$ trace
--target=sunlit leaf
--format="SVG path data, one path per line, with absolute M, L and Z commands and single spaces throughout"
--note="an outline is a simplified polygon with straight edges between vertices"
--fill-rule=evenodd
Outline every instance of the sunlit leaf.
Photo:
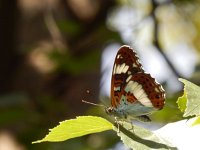
M 148 150 L 156 148 L 154 149 L 164 149 L 162 150 L 169 149 L 177 149 L 174 147 L 172 147 L 170 143 L 156 136 L 156 135 L 149 131 L 143 128 L 134 125 L 134 127 L 131 124 L 124 122 L 122 127 L 120 124 L 119 128 L 114 126 L 113 125 L 113 124 L 106 120 L 100 117 L 88 116 L 80 116 L 82 117 L 78 117 L 75 119 L 67 120 L 62 122 L 56 127 L 50 130 L 50 133 L 47 135 L 41 140 L 39 140 L 32 143 L 38 143 L 47 141 L 50 142 L 57 142 L 62 141 L 73 138 L 78 137 L 85 135 L 104 131 L 114 129 L 121 138 L 121 139 L 124 143 L 124 144 L 133 149 L 141 150 L 145 149 Z M 134 128 L 134 132 L 133 131 Z
M 55 128 L 51 129 L 50 130 L 49 134 L 45 136 L 42 140 L 39 140 L 32 143 L 38 143 L 47 141 L 50 142 L 57 142 L 62 141 L 73 138 L 78 137 L 89 134 L 94 133 L 100 132 L 108 130 L 113 129 L 113 125 L 111 123 L 104 119 L 100 117 L 88 116 L 80 116 L 75 119 L 67 120 L 62 122 L 57 126 Z
M 177 102 L 178 106 L 178 108 L 182 111 L 180 112 L 184 112 L 186 108 L 187 103 L 187 99 L 185 91 L 183 95 L 183 96 L 178 98 Z
M 114 129 L 120 137 L 124 144 L 128 147 L 132 149 L 141 150 L 150 150 L 155 149 L 164 150 L 168 149 L 175 150 L 178 148 L 172 146 L 172 144 L 161 138 L 156 135 L 150 131 L 147 130 L 141 127 L 135 126 L 136 125 L 132 126 L 131 125 L 130 123 L 123 122 L 123 126 L 119 125 L 119 132 L 116 124 L 116 128 L 114 128 Z
M 198 116 L 192 124 L 192 126 L 199 125 L 200 125 L 200 115 L 199 118 Z
M 154 120 L 156 122 L 161 122 L 165 123 L 170 122 L 174 122 L 183 118 L 182 115 L 183 115 L 178 108 L 175 100 L 177 99 L 177 95 L 169 96 L 168 94 L 167 99 L 165 105 L 163 109 L 159 111 L 157 111 L 150 116 L 152 120 Z M 174 115 L 175 114 L 177 115 Z
M 194 116 L 199 116 L 200 114 L 200 87 L 199 87 L 196 85 L 184 79 L 179 79 L 180 81 L 184 83 L 184 90 L 186 98 L 187 98 L 187 102 L 185 111 L 183 116 L 186 117 L 196 115 Z

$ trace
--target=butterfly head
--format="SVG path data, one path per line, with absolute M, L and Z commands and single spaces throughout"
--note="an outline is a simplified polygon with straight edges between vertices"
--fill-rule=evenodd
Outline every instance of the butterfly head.
M 105 108 L 105 112 L 109 115 L 110 115 L 120 118 L 127 118 L 127 116 L 124 112 L 120 111 L 119 111 L 113 107 L 111 105 L 110 107 L 107 107 Z
M 113 107 L 105 107 L 105 112 L 109 115 L 115 114 L 113 113 L 115 112 Z
M 111 107 L 105 107 L 105 111 L 108 115 L 119 116 L 119 115 L 117 111 L 114 107 L 110 106 Z

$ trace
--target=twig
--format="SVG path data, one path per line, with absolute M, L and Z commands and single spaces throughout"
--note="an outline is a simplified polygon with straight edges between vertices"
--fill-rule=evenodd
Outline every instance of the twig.
M 153 32 L 154 36 L 153 35 L 154 39 L 153 43 L 154 45 L 161 54 L 171 69 L 174 74 L 175 74 L 177 78 L 180 78 L 181 76 L 179 72 L 178 72 L 170 61 L 168 57 L 167 57 L 163 51 L 159 42 L 159 36 L 158 38 L 159 28 L 159 23 L 156 17 L 156 9 L 157 9 L 159 5 L 156 1 L 157 0 L 151 0 L 152 4 L 152 8 L 153 6 L 152 10 L 151 15 L 154 22 L 154 34 Z M 162 4 L 168 4 L 172 1 L 169 0 L 167 1 L 165 1 L 167 2 Z

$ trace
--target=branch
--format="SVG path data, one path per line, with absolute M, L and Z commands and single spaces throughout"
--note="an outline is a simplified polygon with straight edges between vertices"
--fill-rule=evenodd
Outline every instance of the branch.
M 152 4 L 152 8 L 153 6 L 152 10 L 151 15 L 154 22 L 154 39 L 153 43 L 154 45 L 161 54 L 169 66 L 176 77 L 179 78 L 181 77 L 181 75 L 175 68 L 169 59 L 165 54 L 163 51 L 163 50 L 159 42 L 159 36 L 158 38 L 159 30 L 159 23 L 155 13 L 156 13 L 156 9 L 157 9 L 159 5 L 156 1 L 157 0 L 151 0 Z M 170 0 L 167 1 L 161 5 L 168 4 L 172 1 Z

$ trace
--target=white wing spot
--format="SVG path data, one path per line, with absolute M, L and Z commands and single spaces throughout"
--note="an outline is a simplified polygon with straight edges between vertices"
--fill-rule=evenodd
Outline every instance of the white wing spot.
M 153 106 L 150 100 L 146 97 L 147 98 L 138 99 L 138 101 L 139 101 L 145 106 L 149 107 L 153 107 Z
M 136 89 L 139 84 L 137 82 L 133 82 L 132 86 L 130 83 L 130 87 L 131 91 L 135 91 L 133 90 Z
M 114 69 L 115 67 L 114 72 L 116 74 L 126 73 L 129 67 L 130 66 L 125 65 L 125 63 L 123 63 L 123 64 L 115 66 Z
M 128 91 L 133 91 L 138 85 L 138 83 L 136 82 L 131 81 L 129 82 L 128 83 L 126 86 L 125 90 Z
M 121 57 L 120 53 L 117 57 L 117 59 L 121 58 Z
M 120 91 L 120 86 L 116 87 L 114 87 L 114 91 Z
M 154 89 L 156 90 L 154 91 L 159 92 L 159 89 L 157 88 Z
M 135 68 L 137 68 L 137 66 L 134 62 L 132 66 Z
M 138 100 L 141 96 L 141 94 L 142 96 L 144 92 L 145 93 L 143 89 L 139 90 L 139 91 L 135 93 L 135 96 Z
M 132 91 L 136 93 L 140 91 L 141 89 L 142 91 L 142 85 L 138 84 L 138 86 Z M 135 95 L 135 94 L 134 93 L 134 95 Z
M 128 91 L 132 92 L 135 97 L 136 97 L 139 102 L 145 106 L 149 107 L 153 107 L 153 106 L 149 98 L 148 98 L 146 93 L 142 87 L 142 85 L 136 82 L 132 81 L 130 81 L 127 85 L 125 89 L 127 91 Z M 128 79 L 130 76 L 127 78 Z
M 147 97 L 147 94 L 145 92 L 138 98 L 141 99 Z
M 160 89 L 163 93 L 165 91 L 162 86 L 160 86 Z
M 114 65 L 113 74 L 115 74 L 116 70 L 116 64 Z
M 132 75 L 129 75 L 129 76 L 126 80 L 127 83 L 132 77 Z
M 124 69 L 125 63 L 122 64 L 117 66 L 116 73 L 117 74 L 121 74 L 122 72 L 123 67 Z
M 125 66 L 122 71 L 124 73 L 126 73 L 129 67 L 130 66 Z

